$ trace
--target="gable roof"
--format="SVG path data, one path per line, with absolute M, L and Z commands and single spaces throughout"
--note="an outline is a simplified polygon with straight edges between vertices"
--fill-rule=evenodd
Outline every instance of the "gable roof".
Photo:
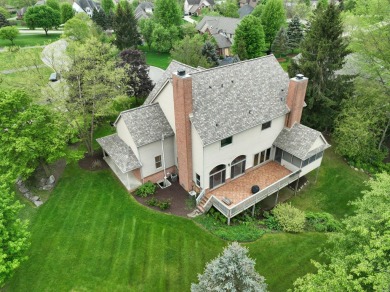
M 153 142 L 161 140 L 163 133 L 165 138 L 174 135 L 174 133 L 158 103 L 154 104 L 143 106 L 127 111 L 121 112 L 116 122 L 117 122 L 119 118 L 123 118 L 126 126 L 133 140 L 137 147 L 140 147 Z
M 310 128 L 301 124 L 295 123 L 292 128 L 284 128 L 278 136 L 273 145 L 297 157 L 302 160 L 304 160 L 319 152 L 324 150 L 330 147 L 330 146 L 320 132 Z M 315 148 L 317 149 L 310 150 L 314 142 L 320 137 L 326 142 L 322 146 Z
M 232 46 L 232 42 L 229 39 L 229 38 L 221 34 L 214 34 L 213 37 L 216 41 L 218 48 L 222 49 L 225 48 L 230 48 Z
M 215 16 L 206 16 L 197 24 L 196 29 L 202 32 L 203 34 L 206 30 L 208 28 L 211 34 L 215 34 L 220 32 L 221 31 L 222 31 L 228 34 L 234 34 L 237 27 L 241 20 L 242 19 L 236 18 L 223 17 Z
M 85 11 L 88 7 L 92 9 L 92 10 L 94 9 L 99 10 L 100 8 L 99 4 L 91 0 L 77 0 L 76 3 Z
M 171 80 L 172 76 L 172 72 L 173 73 L 178 71 L 178 69 L 182 69 L 186 70 L 187 73 L 191 73 L 200 70 L 179 62 L 175 60 L 172 60 L 160 79 L 157 82 L 153 89 L 145 100 L 144 105 L 150 104 L 168 80 Z
M 190 5 L 198 5 L 204 0 L 186 0 L 186 2 Z M 207 1 L 210 5 L 214 5 L 214 0 L 207 0 Z
M 239 10 L 238 8 L 239 17 L 242 18 L 250 14 L 251 14 L 254 9 L 253 7 L 248 4 L 244 4 Z
M 205 146 L 286 114 L 289 110 L 285 102 L 289 82 L 289 78 L 273 55 L 263 57 L 192 73 L 193 113 L 192 122 Z
M 125 173 L 138 168 L 142 166 L 132 150 L 117 134 L 113 134 L 108 136 L 96 139 L 99 144 L 106 152 L 112 159 L 121 171 Z

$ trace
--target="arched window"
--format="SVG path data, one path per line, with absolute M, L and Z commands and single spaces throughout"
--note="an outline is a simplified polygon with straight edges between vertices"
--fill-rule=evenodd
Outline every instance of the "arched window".
M 237 157 L 232 161 L 231 166 L 231 178 L 233 178 L 242 174 L 245 173 L 246 157 L 245 155 L 242 155 Z
M 210 172 L 209 180 L 210 184 L 209 188 L 211 189 L 219 185 L 224 183 L 226 178 L 226 166 L 221 164 L 212 169 Z

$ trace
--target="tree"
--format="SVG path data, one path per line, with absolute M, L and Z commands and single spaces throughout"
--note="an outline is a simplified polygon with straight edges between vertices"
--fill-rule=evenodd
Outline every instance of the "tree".
M 90 28 L 87 22 L 75 17 L 73 17 L 73 18 L 67 21 L 64 26 L 64 31 L 63 36 L 71 39 L 75 41 L 84 42 L 90 35 Z
M 19 219 L 19 211 L 22 207 L 19 201 L 15 201 L 13 194 L 4 186 L 0 186 L 0 216 L 1 220 L 0 229 L 0 287 L 2 287 L 6 281 L 8 279 L 12 276 L 14 272 L 27 257 L 25 254 L 29 246 L 29 233 L 27 230 L 27 222 Z
M 24 20 L 30 29 L 40 28 L 44 29 L 47 36 L 48 34 L 48 30 L 52 28 L 52 27 L 56 27 L 60 25 L 60 15 L 59 11 L 53 10 L 52 8 L 45 5 L 38 6 L 29 7 L 24 16 Z
M 329 0 L 319 0 L 316 7 L 317 10 L 325 10 L 329 4 L 328 1 Z
M 152 36 L 152 45 L 157 51 L 162 52 L 168 52 L 172 49 L 173 45 L 174 42 L 178 40 L 179 36 L 179 32 L 177 28 L 178 27 L 173 26 L 166 28 L 160 24 L 159 23 L 155 24 L 154 29 Z
M 331 245 L 325 250 L 324 254 L 327 258 L 327 264 L 323 264 L 313 261 L 317 270 L 317 274 L 308 274 L 294 282 L 295 291 L 387 291 L 390 286 L 390 278 L 389 274 L 390 264 L 389 260 L 390 248 L 390 235 L 389 231 L 390 219 L 390 213 L 388 207 L 390 203 L 390 175 L 387 173 L 383 173 L 376 176 L 375 180 L 369 180 L 367 184 L 370 190 L 362 191 L 363 196 L 351 203 L 355 209 L 354 215 L 350 216 L 343 220 L 345 227 L 343 231 L 332 236 L 327 242 Z
M 133 96 L 140 100 L 141 100 L 147 97 L 153 88 L 153 84 L 149 76 L 149 67 L 146 63 L 145 57 L 142 51 L 135 50 L 131 50 L 127 49 L 120 52 L 118 66 L 124 68 L 127 76 L 126 83 L 126 93 L 129 97 Z
M 265 6 L 262 1 L 261 3 L 258 3 L 258 4 L 254 9 L 251 14 L 251 15 L 256 17 L 261 18 L 262 13 L 264 9 L 264 5 Z
M 106 43 L 102 43 L 93 37 L 86 40 L 85 44 L 71 43 L 67 52 L 71 62 L 70 68 L 67 71 L 63 72 L 63 76 L 66 80 L 69 87 L 69 93 L 64 106 L 65 106 L 70 120 L 73 121 L 77 128 L 80 136 L 87 149 L 89 155 L 93 155 L 94 130 L 97 122 L 97 117 L 106 115 L 111 101 L 117 96 L 123 93 L 124 89 L 123 82 L 126 78 L 125 72 L 123 68 L 118 68 L 113 57 L 115 53 L 113 47 Z
M 353 87 L 352 81 L 352 76 L 346 75 L 336 74 L 336 71 L 341 69 L 345 62 L 345 58 L 350 52 L 347 48 L 348 44 L 346 39 L 342 37 L 343 31 L 342 22 L 340 16 L 340 12 L 334 4 L 330 4 L 326 10 L 317 10 L 314 18 L 304 40 L 301 45 L 301 57 L 297 62 L 293 60 L 289 68 L 289 72 L 290 76 L 295 76 L 298 72 L 303 74 L 310 79 L 306 94 L 306 100 L 307 106 L 304 110 L 303 119 L 303 123 L 321 130 L 332 130 L 334 126 L 334 122 L 341 109 L 341 102 L 352 95 Z
M 282 0 L 268 0 L 261 15 L 261 22 L 263 26 L 265 37 L 265 42 L 269 44 L 269 49 L 271 49 L 272 44 L 275 37 L 280 28 L 285 24 L 286 20 L 285 12 Z
M 235 35 L 234 42 L 232 46 L 233 51 L 238 55 L 241 60 L 249 59 L 258 57 L 263 55 L 263 52 L 265 48 L 264 36 L 263 27 L 259 18 L 255 17 L 251 15 L 248 15 L 241 21 L 236 30 Z M 243 48 L 245 48 L 245 55 L 243 52 Z
M 271 48 L 273 53 L 279 55 L 286 54 L 287 51 L 289 47 L 288 46 L 289 38 L 288 40 L 287 30 L 283 27 L 281 27 L 281 28 L 276 36 L 274 40 Z
M 4 15 L 0 13 L 0 28 L 8 26 L 10 26 L 10 23 L 9 22 Z
M 50 175 L 47 165 L 57 160 L 66 156 L 67 138 L 65 134 L 66 130 L 66 126 L 57 114 L 40 105 L 34 104 L 32 98 L 22 91 L 5 91 L 0 91 L 0 127 L 3 133 L 0 137 L 0 143 L 2 146 L 0 150 L 1 157 L 0 164 L 1 173 L 5 174 L 8 177 L 7 181 L 16 181 L 16 177 L 28 178 L 40 164 L 48 176 Z
M 7 26 L 0 28 L 0 38 L 6 40 L 10 40 L 12 45 L 14 45 L 14 44 L 13 40 L 20 34 L 18 28 L 14 26 Z
M 288 26 L 287 30 L 288 44 L 288 48 L 292 51 L 298 48 L 300 45 L 302 41 L 303 37 L 303 31 L 299 18 L 300 17 L 294 16 Z
M 103 9 L 98 10 L 94 9 L 92 16 L 92 21 L 102 28 L 104 30 L 108 29 L 107 19 L 107 15 L 105 13 Z
M 233 242 L 225 248 L 221 255 L 207 264 L 203 274 L 198 274 L 199 283 L 191 285 L 191 292 L 210 291 L 255 291 L 257 292 L 266 291 L 267 286 L 264 282 L 264 277 L 260 276 L 255 270 L 255 261 L 248 257 L 248 249 L 240 245 L 236 242 Z
M 238 8 L 237 1 L 233 0 L 228 0 L 224 1 L 220 4 L 217 7 L 217 8 L 221 15 L 225 16 L 226 17 L 239 18 Z
M 204 40 L 203 36 L 198 34 L 192 38 L 188 36 L 184 37 L 184 39 L 177 42 L 174 47 L 170 52 L 173 59 L 191 66 L 196 67 L 200 66 L 207 68 L 211 66 L 207 61 L 206 57 L 202 55 L 202 49 L 204 45 Z
M 199 33 L 198 32 L 196 28 L 196 25 L 193 23 L 185 22 L 187 23 L 183 24 L 181 28 L 182 28 L 181 33 L 182 31 L 182 37 L 188 36 L 192 37 Z
M 5 18 L 6 19 L 11 17 L 11 15 L 4 7 L 0 7 L 0 14 L 2 14 Z
M 60 10 L 60 5 L 58 0 L 46 0 L 46 4 L 47 6 L 52 8 L 52 9 L 60 12 L 61 8 Z
M 149 50 L 150 50 L 151 47 L 153 42 L 153 35 L 155 24 L 153 20 L 149 19 L 142 19 L 138 22 L 140 29 L 140 31 L 143 37 L 143 38 L 147 45 Z
M 217 53 L 216 46 L 212 43 L 210 41 L 206 41 L 203 46 L 202 51 L 202 55 L 205 56 L 205 57 L 207 61 L 211 66 L 212 67 L 218 66 L 218 61 L 219 59 Z
M 65 23 L 75 15 L 75 13 L 72 7 L 68 2 L 65 2 L 61 4 L 60 12 L 61 16 L 61 23 L 63 24 Z
M 175 0 L 156 0 L 155 4 L 154 5 L 154 14 L 153 16 L 156 22 L 163 26 L 165 28 L 169 28 L 173 26 L 178 27 L 182 26 L 181 25 L 181 18 L 182 13 L 177 1 Z
M 108 14 L 113 10 L 115 6 L 112 0 L 102 0 L 101 3 L 101 5 L 105 13 Z
M 137 28 L 137 23 L 133 11 L 127 1 L 123 4 L 119 3 L 113 20 L 113 27 L 116 37 L 114 42 L 116 46 L 120 49 L 129 48 L 133 48 L 140 44 L 140 37 Z

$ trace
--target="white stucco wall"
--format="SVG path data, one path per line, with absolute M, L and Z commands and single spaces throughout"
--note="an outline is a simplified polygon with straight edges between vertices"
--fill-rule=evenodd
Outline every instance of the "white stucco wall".
M 157 141 L 143 146 L 138 149 L 141 158 L 142 168 L 141 167 L 142 176 L 145 177 L 149 176 L 155 173 L 163 170 L 163 167 L 156 169 L 155 164 L 155 157 L 162 154 L 162 148 L 161 141 Z M 174 136 L 172 136 L 164 139 L 164 146 L 165 164 L 166 168 L 170 167 L 175 165 L 174 146 Z
M 320 167 L 322 160 L 323 157 L 322 157 L 318 159 L 302 168 L 302 170 L 300 174 L 300 178 L 301 177 L 305 175 L 311 171 L 319 167 Z
M 160 92 L 158 96 L 153 102 L 154 103 L 159 103 L 159 104 L 167 119 L 170 125 L 174 132 L 175 133 L 176 133 L 175 122 L 174 107 L 173 92 L 173 87 L 170 81 L 165 86 Z
M 255 127 L 234 135 L 232 144 L 226 146 L 221 148 L 221 143 L 218 141 L 204 148 L 204 169 L 203 173 L 206 178 L 204 181 L 203 178 L 204 188 L 209 188 L 209 174 L 212 169 L 218 165 L 222 164 L 226 164 L 226 178 L 230 178 L 230 164 L 237 156 L 246 155 L 246 169 L 253 167 L 254 155 L 262 151 L 272 147 L 272 145 L 275 140 L 284 127 L 285 120 L 285 116 L 282 116 L 272 121 L 271 127 L 261 131 L 261 125 Z M 273 152 L 271 152 L 271 160 L 273 157 Z
M 116 128 L 118 136 L 131 148 L 138 159 L 140 160 L 140 155 L 137 148 L 135 143 L 131 136 L 125 123 L 122 117 L 120 117 L 116 124 Z
M 205 179 L 205 175 L 203 172 L 203 163 L 204 159 L 203 154 L 203 145 L 199 135 L 198 134 L 193 125 L 191 125 L 192 150 L 193 172 L 193 181 L 196 182 L 196 174 L 198 174 L 199 175 L 201 179 L 201 183 L 200 187 L 203 188 L 204 183 Z

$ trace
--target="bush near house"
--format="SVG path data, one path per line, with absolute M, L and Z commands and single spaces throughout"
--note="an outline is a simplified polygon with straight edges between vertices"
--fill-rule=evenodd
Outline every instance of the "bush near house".
M 146 197 L 149 195 L 150 195 L 154 194 L 156 189 L 156 185 L 149 181 L 142 185 L 136 190 L 135 194 L 140 197 Z
M 171 200 L 169 199 L 164 200 L 160 200 L 155 197 L 153 197 L 145 203 L 147 203 L 147 205 L 152 206 L 158 207 L 162 210 L 166 210 L 170 208 L 171 204 Z
M 272 212 L 274 215 L 277 221 L 280 225 L 283 231 L 288 232 L 298 233 L 304 231 L 306 217 L 304 212 L 292 206 L 291 203 L 286 203 L 284 204 L 280 204 L 275 207 Z
M 333 232 L 340 231 L 343 225 L 330 214 L 326 212 L 307 212 L 305 216 L 306 218 L 306 229 L 310 231 L 325 232 Z

